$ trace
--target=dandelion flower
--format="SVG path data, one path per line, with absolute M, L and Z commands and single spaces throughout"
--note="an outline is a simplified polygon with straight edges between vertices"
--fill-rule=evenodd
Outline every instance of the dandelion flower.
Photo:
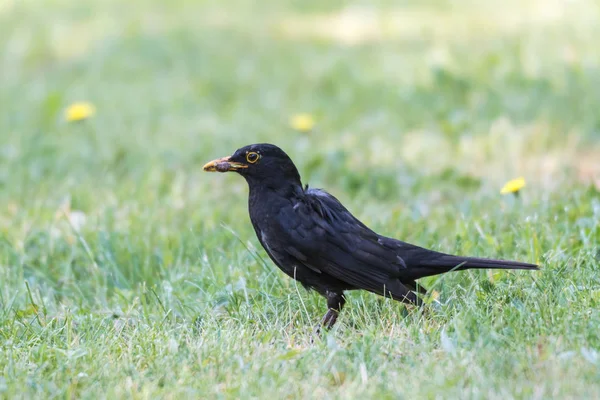
M 508 181 L 502 188 L 500 192 L 502 194 L 507 194 L 509 193 L 518 194 L 521 189 L 526 186 L 526 183 L 524 178 L 523 177 L 519 177 L 519 178 Z
M 290 126 L 297 131 L 305 133 L 311 131 L 315 125 L 315 121 L 312 115 L 305 113 L 300 113 L 302 114 L 297 114 L 293 116 L 290 120 Z
M 88 102 L 77 102 L 72 104 L 66 109 L 65 114 L 65 118 L 67 122 L 72 122 L 81 121 L 87 119 L 91 117 L 95 114 L 95 109 L 94 105 Z

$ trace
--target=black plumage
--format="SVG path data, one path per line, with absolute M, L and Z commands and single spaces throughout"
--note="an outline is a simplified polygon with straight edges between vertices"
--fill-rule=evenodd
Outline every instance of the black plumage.
M 327 299 L 328 311 L 323 319 L 323 324 L 328 328 L 332 327 L 345 303 L 344 291 L 362 289 L 403 302 L 417 304 L 421 301 L 415 292 L 427 292 L 415 282 L 420 278 L 457 270 L 489 268 L 537 270 L 537 265 L 519 262 L 456 256 L 433 251 L 377 234 L 357 219 L 332 195 L 322 190 L 303 187 L 297 169 L 288 155 L 275 145 L 267 144 L 254 144 L 239 149 L 231 156 L 209 162 L 204 167 L 204 171 L 237 172 L 245 178 L 249 186 L 249 212 L 251 221 L 259 241 L 275 264 L 287 275 L 297 280 L 306 288 L 315 290 Z

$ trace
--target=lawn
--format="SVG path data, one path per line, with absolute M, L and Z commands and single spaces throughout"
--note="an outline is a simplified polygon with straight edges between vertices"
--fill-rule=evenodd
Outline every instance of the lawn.
M 307 1 L 87 0 L 0 0 L 0 398 L 497 398 L 600 398 L 600 6 L 593 0 L 561 1 Z M 296 163 L 306 184 L 327 189 L 368 225 L 380 233 L 445 252 L 541 263 L 541 272 L 465 271 L 422 280 L 433 293 L 425 313 L 367 293 L 352 292 L 336 328 L 313 343 L 313 329 L 326 310 L 325 301 L 282 275 L 259 246 L 247 214 L 247 186 L 241 177 L 203 173 L 202 164 L 252 142 L 273 142 L 287 151 Z M 93 103 L 97 113 L 82 122 L 66 122 L 64 110 L 77 100 Z M 294 131 L 288 121 L 297 113 L 309 113 L 317 122 L 311 132 Z M 504 181 L 523 175 L 528 184 L 518 196 L 499 194 Z

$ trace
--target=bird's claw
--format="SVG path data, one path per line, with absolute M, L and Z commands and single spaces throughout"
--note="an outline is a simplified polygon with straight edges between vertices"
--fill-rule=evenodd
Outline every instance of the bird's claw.
M 313 331 L 310 338 L 310 343 L 313 345 L 318 338 L 319 342 L 322 338 L 322 329 L 321 331 L 322 326 L 323 325 L 319 324 L 313 329 Z

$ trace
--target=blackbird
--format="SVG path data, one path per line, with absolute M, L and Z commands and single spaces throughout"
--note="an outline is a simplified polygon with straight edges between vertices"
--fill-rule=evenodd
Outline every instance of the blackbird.
M 416 293 L 425 294 L 426 290 L 416 283 L 417 279 L 452 271 L 487 268 L 537 270 L 537 265 L 512 261 L 456 256 L 430 250 L 378 234 L 359 221 L 332 195 L 321 189 L 303 187 L 298 170 L 288 155 L 277 146 L 270 144 L 252 144 L 239 149 L 231 156 L 214 160 L 203 166 L 204 171 L 223 172 L 235 171 L 247 180 L 249 188 L 249 215 L 259 241 L 271 259 L 284 273 L 300 282 L 306 289 L 313 289 L 326 298 L 328 310 L 322 320 L 322 325 L 328 329 L 334 325 L 345 303 L 344 291 L 361 289 L 410 304 L 421 305 L 421 300 Z

